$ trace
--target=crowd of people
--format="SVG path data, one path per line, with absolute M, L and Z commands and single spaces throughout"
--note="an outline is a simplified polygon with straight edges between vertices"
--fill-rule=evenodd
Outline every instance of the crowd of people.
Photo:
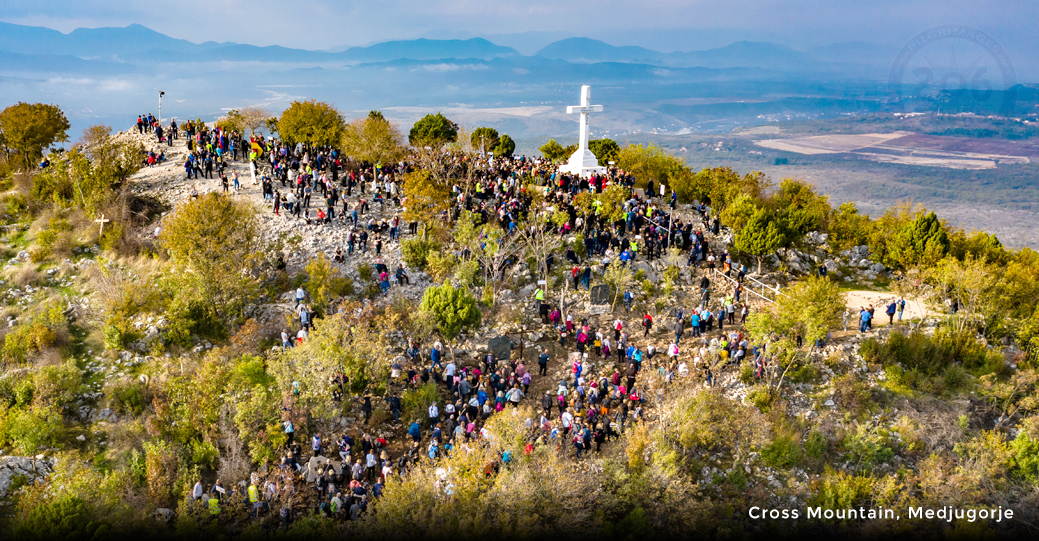
M 528 403 L 536 413 L 524 420 L 530 434 L 526 453 L 538 445 L 550 445 L 577 458 L 601 449 L 643 418 L 651 387 L 691 377 L 713 385 L 717 368 L 752 358 L 758 378 L 769 361 L 762 347 L 753 346 L 740 328 L 750 309 L 742 295 L 746 268 L 735 263 L 729 253 L 715 251 L 711 238 L 721 232 L 721 222 L 704 204 L 695 207 L 692 221 L 675 215 L 677 195 L 651 183 L 644 191 L 636 190 L 634 177 L 612 167 L 607 174 L 581 178 L 559 173 L 551 163 L 539 158 L 481 156 L 468 185 L 453 186 L 451 207 L 443 217 L 446 222 L 469 210 L 478 224 L 497 224 L 505 235 L 514 235 L 533 211 L 529 184 L 542 187 L 545 202 L 569 216 L 562 225 L 543 224 L 552 235 L 582 235 L 586 250 L 580 255 L 572 244 L 565 246 L 559 263 L 569 267 L 574 289 L 589 288 L 615 259 L 626 265 L 666 257 L 670 248 L 698 275 L 700 291 L 693 306 L 675 308 L 662 325 L 675 333 L 661 352 L 652 314 L 646 313 L 630 327 L 623 317 L 606 326 L 555 307 L 539 288 L 536 301 L 544 323 L 560 335 L 555 360 L 547 347 L 536 352 L 537 373 L 521 357 L 489 353 L 475 363 L 457 363 L 438 341 L 427 348 L 414 339 L 392 365 L 393 386 L 385 400 L 395 425 L 409 443 L 395 446 L 367 432 L 372 410 L 371 397 L 350 397 L 341 374 L 330 375 L 329 400 L 361 401 L 365 424 L 356 434 L 349 431 L 327 443 L 320 434 L 311 435 L 309 459 L 296 437 L 291 405 L 285 408 L 284 429 L 288 443 L 278 467 L 229 489 L 204 491 L 200 481 L 192 495 L 216 516 L 224 504 L 240 504 L 258 514 L 278 508 L 284 523 L 291 522 L 290 496 L 308 490 L 317 496 L 314 504 L 321 513 L 356 520 L 381 493 L 387 479 L 403 474 L 418 461 L 433 461 L 483 445 L 492 437 L 485 424 L 493 415 Z M 365 164 L 340 155 L 337 150 L 291 145 L 272 138 L 247 140 L 239 134 L 188 122 L 181 126 L 190 152 L 184 164 L 187 177 L 227 178 L 229 163 L 248 161 L 272 213 L 303 226 L 347 228 L 346 246 L 337 247 L 332 260 L 340 265 L 372 249 L 377 260 L 378 283 L 384 293 L 392 286 L 390 273 L 380 256 L 405 235 L 417 235 L 417 223 L 401 224 L 401 212 L 408 200 L 400 179 L 419 165 L 408 158 L 396 164 Z M 429 405 L 426 418 L 401 420 L 401 393 L 433 381 L 442 400 Z M 603 193 L 617 185 L 626 196 L 620 218 L 581 208 L 580 193 Z M 282 348 L 291 348 L 306 340 L 314 316 L 302 288 L 296 291 L 298 331 L 282 330 Z M 549 363 L 565 363 L 566 378 L 549 379 Z M 629 318 L 635 294 L 624 292 L 625 317 Z M 409 282 L 403 265 L 393 273 L 398 285 Z M 175 137 L 179 128 L 172 124 L 157 137 Z M 557 253 L 544 261 L 550 272 L 556 266 Z M 230 168 L 236 193 L 240 186 L 236 170 Z M 719 273 L 726 275 L 712 289 L 711 277 Z M 711 296 L 717 290 L 726 290 L 717 300 Z M 499 466 L 514 458 L 502 455 Z

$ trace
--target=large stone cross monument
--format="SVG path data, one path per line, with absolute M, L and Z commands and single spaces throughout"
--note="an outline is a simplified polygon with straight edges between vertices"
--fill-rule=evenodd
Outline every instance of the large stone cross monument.
M 575 153 L 571 156 L 566 164 L 560 167 L 560 172 L 568 173 L 584 177 L 588 177 L 596 173 L 606 173 L 606 168 L 599 165 L 597 159 L 588 147 L 588 113 L 603 111 L 603 105 L 590 105 L 590 85 L 583 85 L 581 89 L 581 104 L 577 106 L 567 106 L 567 114 L 580 113 L 579 146 Z

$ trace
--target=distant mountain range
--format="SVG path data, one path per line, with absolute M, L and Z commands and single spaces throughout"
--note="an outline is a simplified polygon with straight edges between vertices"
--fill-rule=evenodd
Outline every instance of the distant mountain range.
M 520 55 L 514 49 L 496 45 L 482 38 L 443 40 L 422 39 L 385 42 L 366 47 L 353 47 L 336 53 L 289 48 L 278 46 L 258 46 L 226 42 L 220 43 L 210 41 L 198 44 L 185 40 L 172 38 L 135 23 L 123 28 L 77 29 L 67 34 L 43 27 L 25 26 L 0 22 L 0 51 L 25 55 L 41 59 L 41 67 L 64 69 L 66 64 L 61 61 L 43 56 L 72 56 L 86 60 L 129 62 L 153 61 L 164 62 L 248 61 L 257 62 L 305 62 L 312 63 L 335 62 L 383 62 L 404 58 L 416 60 L 433 60 L 443 58 L 476 58 L 488 60 L 493 58 Z
M 390 41 L 363 47 L 352 47 L 333 52 L 210 41 L 201 44 L 170 37 L 138 24 L 120 28 L 77 29 L 67 34 L 50 29 L 0 22 L 0 51 L 26 56 L 4 58 L 0 69 L 20 71 L 34 63 L 38 71 L 88 70 L 92 64 L 75 63 L 66 56 L 94 62 L 138 64 L 145 63 L 183 63 L 225 61 L 322 64 L 347 64 L 388 62 L 398 60 L 480 59 L 485 60 L 523 56 L 514 48 L 497 45 L 483 38 L 435 40 L 425 39 Z M 716 69 L 753 68 L 794 72 L 844 72 L 850 69 L 889 64 L 894 52 L 888 47 L 863 43 L 834 45 L 803 51 L 771 43 L 742 41 L 723 47 L 700 51 L 666 53 L 635 46 L 615 46 L 591 38 L 568 38 L 551 43 L 534 55 L 576 64 L 607 63 L 628 63 L 681 68 L 699 67 Z M 97 68 L 111 74 L 114 66 L 98 64 Z
M 629 62 L 655 64 L 664 66 L 687 67 L 726 68 L 740 67 L 802 72 L 807 71 L 845 71 L 849 68 L 874 67 L 888 67 L 898 49 L 887 46 L 859 42 L 834 44 L 802 51 L 774 43 L 742 41 L 723 47 L 699 51 L 665 53 L 637 46 L 614 46 L 598 40 L 587 38 L 569 38 L 554 42 L 535 53 L 541 56 L 578 63 L 615 62 Z
M 858 115 L 901 107 L 925 110 L 932 105 L 925 97 L 892 102 L 887 76 L 898 50 L 869 43 L 842 43 L 802 50 L 761 40 L 739 42 L 702 50 L 664 52 L 641 46 L 616 46 L 596 39 L 541 36 L 538 48 L 514 36 L 507 47 L 486 37 L 402 40 L 320 51 L 213 41 L 200 43 L 174 38 L 137 24 L 121 28 L 78 29 L 70 32 L 0 22 L 0 107 L 20 101 L 56 103 L 66 111 L 75 132 L 96 123 L 123 126 L 141 112 L 158 112 L 159 92 L 164 92 L 163 117 L 214 119 L 239 106 L 260 105 L 275 113 L 304 98 L 331 102 L 347 114 L 364 114 L 377 107 L 405 126 L 430 111 L 450 110 L 453 118 L 468 125 L 488 125 L 512 136 L 573 136 L 576 119 L 564 107 L 575 104 L 581 84 L 593 85 L 593 99 L 609 112 L 593 116 L 593 131 L 611 136 L 637 132 L 670 133 L 724 133 L 738 127 L 788 120 Z M 970 103 L 968 109 L 983 110 Z

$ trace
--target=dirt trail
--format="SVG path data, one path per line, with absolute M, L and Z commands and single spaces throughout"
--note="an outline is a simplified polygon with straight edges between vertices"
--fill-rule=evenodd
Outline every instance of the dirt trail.
M 845 292 L 846 305 L 850 311 L 849 320 L 849 328 L 855 327 L 860 310 L 871 305 L 875 308 L 874 326 L 888 325 L 888 319 L 885 312 L 888 305 L 898 300 L 899 296 L 895 293 L 874 291 L 857 290 Z M 922 303 L 915 300 L 905 299 L 906 305 L 903 315 L 903 320 L 918 318 L 935 315 L 935 312 Z

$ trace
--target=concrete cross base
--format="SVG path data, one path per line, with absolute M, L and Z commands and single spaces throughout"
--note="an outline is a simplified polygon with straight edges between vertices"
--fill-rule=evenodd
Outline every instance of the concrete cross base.
M 579 148 L 569 159 L 567 163 L 559 168 L 560 172 L 579 176 L 587 178 L 594 174 L 605 174 L 606 168 L 598 165 L 597 159 L 590 150 Z

